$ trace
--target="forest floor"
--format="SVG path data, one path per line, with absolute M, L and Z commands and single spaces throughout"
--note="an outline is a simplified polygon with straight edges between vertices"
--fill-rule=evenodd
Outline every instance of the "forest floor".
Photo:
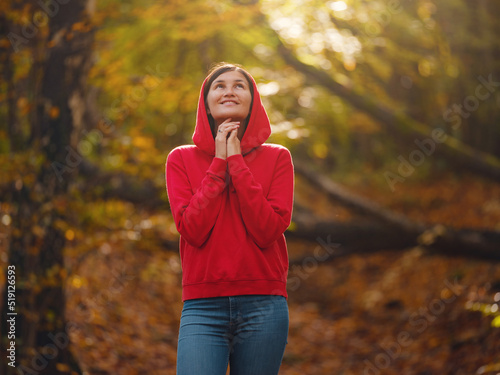
M 496 374 L 500 372 L 500 330 L 492 325 L 500 303 L 500 268 L 498 263 L 459 257 L 442 256 L 417 247 L 403 251 L 389 249 L 372 254 L 346 255 L 325 263 L 319 262 L 312 256 L 305 262 L 290 269 L 290 275 L 295 281 L 289 291 L 290 326 L 288 343 L 280 373 L 284 375 L 369 374 L 419 375 L 442 374 Z M 173 250 L 161 251 L 149 247 L 140 241 L 118 236 L 78 261 L 78 267 L 67 281 L 67 317 L 76 327 L 71 333 L 74 352 L 88 375 L 175 374 L 176 344 L 181 308 L 181 272 L 178 254 Z M 500 230 L 500 185 L 467 176 L 463 177 L 445 175 L 424 183 L 409 183 L 392 193 L 368 186 L 352 188 L 357 192 L 413 219 L 429 223 L 440 223 L 456 227 L 474 227 Z M 296 193 L 314 205 L 318 215 L 339 216 L 342 210 L 318 195 L 307 197 L 308 188 L 299 188 Z M 294 240 L 289 242 L 290 259 L 313 253 L 317 243 Z M 153 224 L 143 234 L 143 240 L 153 235 L 155 226 L 165 225 L 166 216 L 150 216 Z

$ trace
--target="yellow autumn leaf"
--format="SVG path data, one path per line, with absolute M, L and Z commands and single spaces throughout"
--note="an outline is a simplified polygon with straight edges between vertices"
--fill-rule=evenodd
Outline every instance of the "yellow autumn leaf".
M 71 368 L 66 364 L 61 363 L 57 363 L 56 366 L 57 370 L 63 372 L 70 372 L 71 370 Z
M 133 138 L 132 143 L 135 147 L 141 148 L 148 149 L 152 148 L 154 144 L 152 139 L 147 137 L 141 136 L 137 136 Z
M 65 233 L 65 235 L 66 239 L 70 241 L 74 239 L 75 235 L 74 231 L 70 229 L 68 229 Z
M 72 25 L 72 30 L 77 31 L 86 31 L 86 26 L 84 22 L 77 22 Z
M 54 119 L 59 117 L 60 113 L 60 109 L 56 106 L 52 106 L 49 111 L 49 114 L 50 118 Z
M 498 316 L 496 316 L 491 323 L 492 327 L 499 328 L 500 328 L 500 315 Z
M 327 157 L 329 149 L 328 148 L 325 144 L 321 142 L 318 142 L 313 145 L 313 152 L 316 157 L 323 159 Z

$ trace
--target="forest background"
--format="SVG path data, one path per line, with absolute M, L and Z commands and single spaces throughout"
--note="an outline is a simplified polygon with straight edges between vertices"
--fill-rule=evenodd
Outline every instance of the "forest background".
M 170 149 L 191 142 L 200 85 L 212 63 L 227 61 L 243 64 L 257 81 L 272 124 L 271 141 L 290 148 L 296 168 L 295 204 L 292 223 L 287 233 L 290 257 L 289 283 L 290 334 L 280 374 L 497 374 L 500 370 L 500 234 L 500 3 L 492 0 L 356 0 L 334 1 L 300 0 L 129 0 L 0 0 L 0 229 L 2 374 L 174 374 L 177 332 L 182 305 L 178 239 L 165 192 L 164 162 Z

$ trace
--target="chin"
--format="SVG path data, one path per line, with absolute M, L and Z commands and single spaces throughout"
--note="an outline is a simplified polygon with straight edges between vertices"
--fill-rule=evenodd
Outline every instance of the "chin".
M 216 120 L 222 122 L 228 119 L 229 118 L 231 118 L 231 121 L 238 121 L 243 122 L 246 118 L 246 116 L 244 116 L 240 113 L 232 113 L 228 112 L 230 113 L 225 113 L 218 116 Z

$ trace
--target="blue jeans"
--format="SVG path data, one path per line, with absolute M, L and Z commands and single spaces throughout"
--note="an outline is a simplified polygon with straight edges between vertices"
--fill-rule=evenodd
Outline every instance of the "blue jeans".
M 243 296 L 221 297 L 185 300 L 180 323 L 177 356 L 177 375 L 225 375 L 229 363 L 231 375 L 277 375 L 280 367 L 287 341 L 289 320 L 287 301 L 283 296 L 264 295 L 241 295 Z

